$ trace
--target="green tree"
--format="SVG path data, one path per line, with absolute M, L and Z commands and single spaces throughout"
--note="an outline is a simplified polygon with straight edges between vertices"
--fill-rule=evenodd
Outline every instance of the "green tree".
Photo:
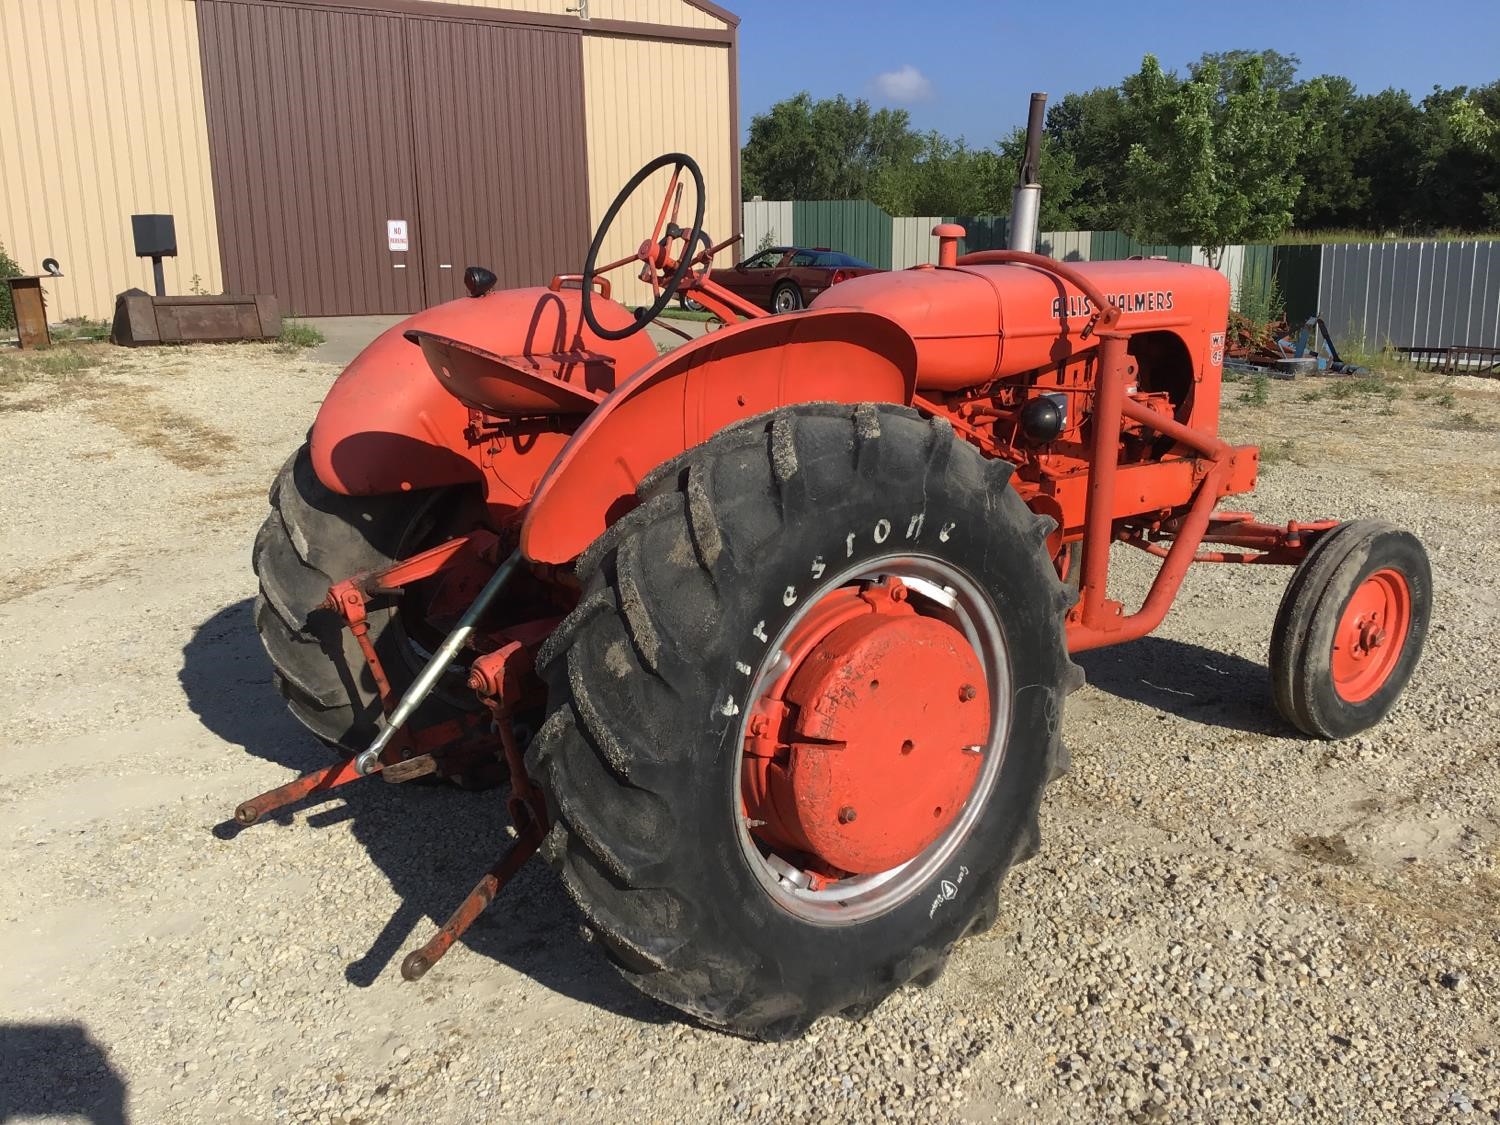
M 9 286 L 3 284 L 7 278 L 21 276 L 22 272 L 19 266 L 8 254 L 2 244 L 0 244 L 0 331 L 12 331 L 17 325 Z
M 776 199 L 866 199 L 878 176 L 889 167 L 911 162 L 922 149 L 922 138 L 912 131 L 906 110 L 873 110 L 865 99 L 851 101 L 843 96 L 815 101 L 806 91 L 777 103 L 752 119 L 749 138 L 742 151 L 742 189 L 746 199 L 756 195 Z
M 1474 231 L 1500 224 L 1500 91 L 1500 82 L 1471 91 L 1464 87 L 1436 89 L 1421 102 L 1423 124 L 1418 225 L 1424 229 Z
M 1067 160 L 1073 188 L 1068 209 L 1074 223 L 1081 229 L 1117 229 L 1125 225 L 1126 217 L 1119 191 L 1119 182 L 1135 133 L 1126 101 L 1120 87 L 1102 87 L 1083 93 L 1069 93 L 1048 108 L 1046 123 L 1048 145 L 1060 160 Z M 1049 196 L 1048 179 L 1044 177 L 1043 204 L 1047 208 Z
M 1328 76 L 1322 79 L 1325 98 L 1320 115 L 1321 129 L 1299 168 L 1305 182 L 1295 210 L 1295 225 L 1302 229 L 1367 228 L 1381 233 L 1411 229 L 1419 207 L 1424 125 L 1421 112 L 1404 91 L 1390 89 L 1371 95 L 1358 95 L 1347 78 Z M 1301 109 L 1300 91 L 1294 103 Z
M 1313 132 L 1311 124 L 1324 98 L 1315 86 L 1307 92 L 1300 113 L 1283 106 L 1282 92 L 1266 81 L 1265 60 L 1254 55 L 1237 60 L 1232 76 L 1227 79 L 1212 58 L 1205 59 L 1184 81 L 1163 71 L 1155 58 L 1147 54 L 1138 73 L 1124 82 L 1124 97 L 1138 132 L 1127 157 L 1121 184 L 1129 233 L 1146 241 L 1189 242 L 1202 246 L 1213 263 L 1228 243 L 1274 239 L 1288 228 L 1303 183 L 1296 168 Z
M 921 138 L 922 147 L 913 160 L 888 166 L 878 175 L 870 196 L 871 200 L 895 215 L 940 215 L 992 213 L 1009 209 L 997 187 L 997 157 L 993 151 L 970 149 L 964 139 L 952 140 L 933 130 Z
M 1249 80 L 1277 93 L 1282 99 L 1291 95 L 1298 85 L 1296 75 L 1301 62 L 1298 56 L 1281 53 L 1273 49 L 1253 50 L 1238 49 L 1220 52 L 1205 52 L 1196 63 L 1189 64 L 1189 72 L 1194 75 L 1210 64 L 1217 68 L 1220 95 L 1226 97 L 1241 84 L 1245 67 L 1257 67 L 1257 71 Z
M 962 137 L 955 141 L 933 131 L 923 137 L 923 148 L 914 161 L 889 167 L 878 178 L 869 198 L 894 215 L 1008 215 L 1025 148 L 1025 130 L 1018 128 L 990 148 L 972 149 Z M 1078 180 L 1072 158 L 1043 137 L 1039 174 L 1043 186 L 1041 219 L 1042 229 L 1066 229 L 1072 222 L 1069 211 Z

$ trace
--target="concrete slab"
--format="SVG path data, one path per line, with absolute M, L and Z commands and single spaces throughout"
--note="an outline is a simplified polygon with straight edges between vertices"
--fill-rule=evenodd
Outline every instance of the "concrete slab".
M 705 334 L 711 326 L 718 327 L 716 322 L 659 318 L 645 328 L 648 334 L 657 345 L 659 350 L 669 350 L 686 342 L 674 329 L 684 332 L 695 339 Z
M 367 315 L 363 316 L 295 318 L 316 328 L 325 336 L 325 342 L 310 350 L 309 357 L 316 361 L 344 366 L 381 333 L 404 319 L 404 315 Z M 668 324 L 687 333 L 694 338 L 702 335 L 709 328 L 709 322 L 663 318 L 653 323 L 645 329 L 660 349 L 676 347 L 685 341 L 664 325 Z
M 313 360 L 344 366 L 350 361 L 383 331 L 405 319 L 404 315 L 388 314 L 341 317 L 295 318 L 318 329 L 325 336 L 325 342 L 312 349 L 308 354 Z

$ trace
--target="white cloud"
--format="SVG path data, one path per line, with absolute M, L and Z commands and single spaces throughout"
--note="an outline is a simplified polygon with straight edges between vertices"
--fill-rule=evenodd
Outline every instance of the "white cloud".
M 929 100 L 935 95 L 931 81 L 914 66 L 907 64 L 895 70 L 878 74 L 873 81 L 874 91 L 884 100 L 900 105 L 907 105 Z

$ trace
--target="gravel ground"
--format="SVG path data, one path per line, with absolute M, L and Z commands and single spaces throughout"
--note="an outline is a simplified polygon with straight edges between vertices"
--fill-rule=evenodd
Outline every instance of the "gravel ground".
M 998 927 L 963 946 L 936 987 L 902 991 L 861 1024 L 828 1019 L 795 1044 L 755 1045 L 691 1027 L 621 984 L 580 934 L 577 917 L 547 870 L 533 864 L 452 954 L 418 986 L 399 980 L 398 959 L 443 918 L 498 850 L 506 819 L 498 795 L 366 782 L 331 801 L 234 837 L 222 824 L 238 800 L 324 762 L 323 751 L 282 710 L 251 624 L 249 550 L 272 474 L 301 437 L 334 370 L 260 345 L 99 354 L 104 366 L 50 374 L 0 365 L 0 629 L 7 640 L 0 708 L 0 868 L 6 872 L 0 918 L 0 1120 L 128 1113 L 137 1122 L 596 1120 L 1432 1120 L 1500 1118 L 1499 696 L 1489 681 L 1500 611 L 1500 384 L 1427 376 L 1362 388 L 1329 380 L 1227 386 L 1225 433 L 1269 450 L 1255 509 L 1266 518 L 1382 516 L 1414 529 L 1433 555 L 1437 605 L 1426 657 L 1397 712 L 1365 737 L 1330 745 L 1299 739 L 1270 710 L 1264 655 L 1284 570 L 1197 567 L 1159 636 L 1084 657 L 1091 684 L 1070 699 L 1065 730 L 1075 766 L 1046 799 L 1042 854 L 1007 880 Z M 1121 592 L 1142 593 L 1150 560 L 1120 548 Z

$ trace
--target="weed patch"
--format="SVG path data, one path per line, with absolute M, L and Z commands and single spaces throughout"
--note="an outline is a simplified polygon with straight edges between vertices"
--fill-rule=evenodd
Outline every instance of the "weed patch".
M 1269 401 L 1269 390 L 1270 380 L 1268 376 L 1262 374 L 1258 374 L 1251 377 L 1248 386 L 1238 395 L 1238 401 L 1243 404 L 1254 406 L 1265 406 Z
M 286 354 L 294 354 L 300 350 L 317 346 L 325 341 L 324 335 L 314 326 L 301 322 L 288 319 L 283 321 L 282 331 L 275 346 L 276 351 Z
M 0 351 L 0 392 L 38 391 L 63 388 L 86 371 L 104 366 L 103 350 L 96 347 L 63 345 L 41 350 Z M 10 401 L 0 404 L 0 409 L 26 409 Z
M 1295 460 L 1295 443 L 1289 439 L 1284 439 L 1278 442 L 1270 443 L 1260 446 L 1259 463 L 1262 467 L 1275 466 Z

